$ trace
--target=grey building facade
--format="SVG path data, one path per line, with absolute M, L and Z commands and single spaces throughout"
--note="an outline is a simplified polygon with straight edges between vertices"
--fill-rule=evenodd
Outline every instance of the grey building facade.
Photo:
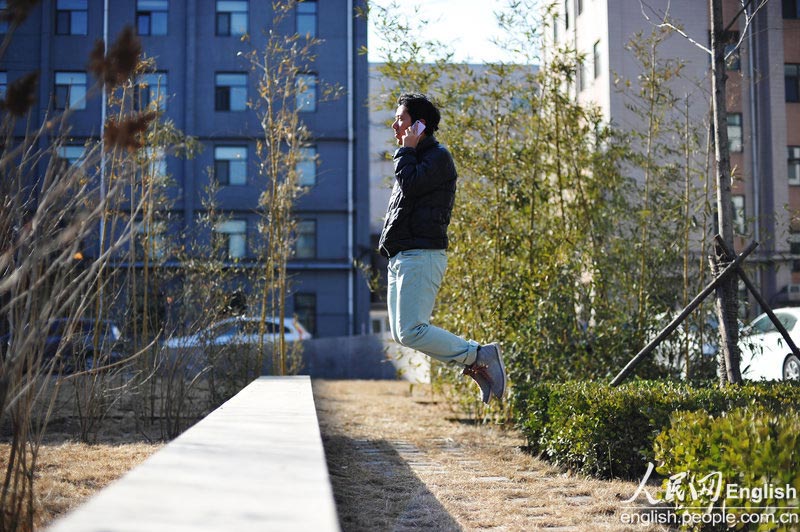
M 18 29 L 0 65 L 0 76 L 5 85 L 37 68 L 40 73 L 38 102 L 35 116 L 42 121 L 50 110 L 72 104 L 71 133 L 77 151 L 83 140 L 100 137 L 104 111 L 101 97 L 83 98 L 96 81 L 87 70 L 88 57 L 97 38 L 112 42 L 127 24 L 140 35 L 145 56 L 154 58 L 157 65 L 149 91 L 158 91 L 166 118 L 202 144 L 202 150 L 194 159 L 165 158 L 166 170 L 174 181 L 169 231 L 178 232 L 192 225 L 203 212 L 203 193 L 210 179 L 208 169 L 213 167 L 219 184 L 218 207 L 230 215 L 231 222 L 221 229 L 229 238 L 230 252 L 242 264 L 258 267 L 254 250 L 259 238 L 257 205 L 261 189 L 256 179 L 256 142 L 263 134 L 255 112 L 245 102 L 255 97 L 257 81 L 246 60 L 237 53 L 264 49 L 267 30 L 315 35 L 324 41 L 317 49 L 301 118 L 312 134 L 312 155 L 317 155 L 320 164 L 307 166 L 303 175 L 307 191 L 295 208 L 301 241 L 288 270 L 293 279 L 288 311 L 300 314 L 316 336 L 345 336 L 367 332 L 369 321 L 369 290 L 354 265 L 354 260 L 370 260 L 367 79 L 367 57 L 358 50 L 367 43 L 366 19 L 356 16 L 354 0 L 303 1 L 274 29 L 271 2 L 219 0 L 50 0 L 42 2 Z M 321 81 L 344 87 L 344 97 L 324 102 L 318 88 Z
M 731 47 L 742 38 L 738 51 L 729 58 L 726 82 L 729 142 L 734 173 L 733 196 L 737 249 L 742 249 L 751 239 L 760 242 L 760 247 L 748 259 L 761 292 L 773 306 L 800 304 L 800 156 L 800 6 L 800 0 L 769 1 L 756 12 L 749 27 L 745 27 L 742 4 L 732 0 L 722 0 L 723 18 Z M 647 36 L 666 15 L 686 33 L 704 46 L 709 44 L 709 11 L 707 2 L 680 0 L 667 3 L 612 0 L 594 1 L 566 0 L 558 4 L 552 40 L 560 44 L 569 44 L 587 57 L 572 90 L 578 101 L 594 103 L 601 108 L 607 120 L 624 129 L 642 128 L 641 120 L 626 107 L 625 96 L 615 87 L 614 78 L 636 79 L 641 68 L 625 45 L 640 32 Z M 690 96 L 692 116 L 700 123 L 708 113 L 710 104 L 709 55 L 685 38 L 673 33 L 658 50 L 659 57 L 683 60 L 682 80 L 673 81 L 674 94 Z M 755 6 L 747 4 L 747 12 L 751 13 Z

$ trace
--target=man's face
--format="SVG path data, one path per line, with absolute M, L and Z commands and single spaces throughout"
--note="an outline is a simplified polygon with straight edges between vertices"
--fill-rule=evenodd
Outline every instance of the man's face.
M 392 127 L 395 133 L 395 137 L 398 145 L 402 145 L 402 137 L 405 133 L 407 128 L 412 125 L 411 117 L 404 105 L 400 105 L 396 111 L 395 120 L 392 125 Z

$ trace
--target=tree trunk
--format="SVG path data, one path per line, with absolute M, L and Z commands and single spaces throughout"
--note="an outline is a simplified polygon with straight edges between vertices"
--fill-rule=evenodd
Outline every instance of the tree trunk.
M 727 113 L 725 84 L 727 76 L 724 54 L 725 40 L 723 33 L 722 8 L 722 0 L 709 0 L 711 27 L 712 75 L 712 97 L 713 125 L 715 144 L 715 163 L 717 183 L 717 204 L 720 235 L 730 249 L 734 249 L 733 234 L 733 213 L 731 193 L 730 157 L 727 130 Z M 728 383 L 739 384 L 741 380 L 739 361 L 737 313 L 737 278 L 735 275 L 720 284 L 720 289 L 717 293 L 717 308 L 720 326 L 720 346 L 725 363 L 725 375 Z M 725 254 L 718 249 L 715 257 L 718 267 Z

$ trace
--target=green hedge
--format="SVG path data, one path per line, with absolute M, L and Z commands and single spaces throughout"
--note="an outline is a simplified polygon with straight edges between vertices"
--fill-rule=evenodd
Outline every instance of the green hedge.
M 794 530 L 798 529 L 800 481 L 800 412 L 791 408 L 780 413 L 768 412 L 759 407 L 747 407 L 733 410 L 721 416 L 712 416 L 705 412 L 682 412 L 672 415 L 670 428 L 663 431 L 655 440 L 655 459 L 661 464 L 657 470 L 667 477 L 663 483 L 668 502 L 673 503 L 679 514 L 706 515 L 711 508 L 718 510 L 724 507 L 726 514 L 731 514 L 730 524 L 745 525 L 745 513 L 749 524 L 753 514 L 773 514 L 759 523 L 758 530 Z
M 615 477 L 640 479 L 648 463 L 654 460 L 653 445 L 656 436 L 670 424 L 670 417 L 674 412 L 703 410 L 715 416 L 733 408 L 755 405 L 777 412 L 789 407 L 794 408 L 800 398 L 800 385 L 793 383 L 759 383 L 721 389 L 717 385 L 700 386 L 670 381 L 633 381 L 618 387 L 596 382 L 535 383 L 515 387 L 515 408 L 518 425 L 525 434 L 532 451 L 543 455 L 555 463 L 576 471 L 604 478 Z

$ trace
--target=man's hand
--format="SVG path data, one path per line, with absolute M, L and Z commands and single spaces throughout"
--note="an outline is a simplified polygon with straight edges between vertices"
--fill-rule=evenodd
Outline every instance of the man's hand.
M 416 148 L 416 147 L 424 134 L 424 131 L 419 134 L 415 134 L 413 130 L 415 128 L 409 126 L 406 130 L 402 137 L 401 142 L 403 147 Z

